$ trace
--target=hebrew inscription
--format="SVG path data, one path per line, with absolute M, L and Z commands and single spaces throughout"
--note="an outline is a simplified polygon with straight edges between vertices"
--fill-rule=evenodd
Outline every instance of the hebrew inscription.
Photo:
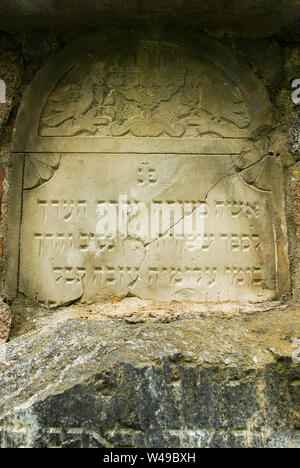
M 197 46 L 170 34 L 169 41 L 141 40 L 115 32 L 112 42 L 97 32 L 58 53 L 38 75 L 24 97 L 17 121 L 13 145 L 13 153 L 24 155 L 23 191 L 19 263 L 12 267 L 10 277 L 18 270 L 18 289 L 27 296 L 51 308 L 79 301 L 89 303 L 130 296 L 161 301 L 222 302 L 226 301 L 261 302 L 279 298 L 289 290 L 287 242 L 281 165 L 268 150 L 268 134 L 272 121 L 272 109 L 267 93 L 249 68 L 218 42 L 199 34 Z
M 130 295 L 162 301 L 262 301 L 275 299 L 278 293 L 277 276 L 277 245 L 272 192 L 245 182 L 230 156 L 210 155 L 150 155 L 64 154 L 52 159 L 53 171 L 52 178 L 41 184 L 32 184 L 32 188 L 25 187 L 23 194 L 23 218 L 21 234 L 20 291 L 50 308 L 70 303 L 76 300 L 84 302 L 104 301 L 114 296 L 123 297 Z M 32 172 L 36 173 L 36 166 L 31 165 Z

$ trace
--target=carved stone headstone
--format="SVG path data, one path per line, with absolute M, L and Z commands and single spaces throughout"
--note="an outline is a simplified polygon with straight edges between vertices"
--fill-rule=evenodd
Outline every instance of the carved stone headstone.
M 14 151 L 25 155 L 20 253 L 19 291 L 51 308 L 78 300 L 83 302 L 104 301 L 113 296 L 124 297 L 130 295 L 162 301 L 261 301 L 277 299 L 289 289 L 281 166 L 273 156 L 268 155 L 266 138 L 257 136 L 265 133 L 270 121 L 270 106 L 262 86 L 248 73 L 248 69 L 217 45 L 204 38 L 198 53 L 176 44 L 152 41 L 141 41 L 111 48 L 107 53 L 97 47 L 88 53 L 65 52 L 63 68 L 61 57 L 39 75 L 34 92 L 29 90 L 20 113 L 17 128 L 26 127 L 15 138 Z M 25 114 L 33 98 L 35 103 L 31 121 Z M 55 70 L 51 87 L 46 73 Z

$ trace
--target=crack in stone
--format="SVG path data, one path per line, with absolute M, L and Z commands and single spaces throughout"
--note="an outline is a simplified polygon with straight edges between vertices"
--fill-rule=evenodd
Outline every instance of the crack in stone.
M 171 230 L 185 219 L 194 215 L 195 211 L 200 207 L 196 206 L 188 215 L 183 216 L 175 223 L 161 236 L 153 240 L 148 243 L 144 243 L 145 251 L 144 257 L 142 260 L 138 269 L 141 270 L 146 258 L 149 251 L 149 247 L 153 244 L 160 241 L 161 239 L 165 239 L 171 231 Z M 232 173 L 228 173 L 224 176 L 211 187 L 207 193 L 204 200 L 206 202 L 210 192 L 220 183 L 225 179 L 234 175 L 236 173 L 234 172 Z M 133 294 L 131 290 L 135 287 L 136 283 L 140 280 L 147 284 L 143 279 L 139 273 L 136 278 L 129 287 L 129 294 Z M 135 297 L 139 297 L 137 296 L 135 295 Z
M 132 290 L 140 279 L 143 283 L 147 284 L 141 276 L 140 272 L 146 259 L 147 255 L 149 251 L 149 247 L 153 244 L 160 241 L 161 239 L 165 239 L 171 231 L 175 227 L 185 219 L 185 218 L 193 216 L 196 211 L 199 207 L 197 205 L 188 215 L 184 215 L 175 223 L 161 236 L 149 242 L 143 242 L 145 250 L 144 256 L 139 266 L 139 272 L 136 278 L 129 286 L 129 294 L 132 294 Z M 247 170 L 261 163 L 266 159 L 268 155 L 264 154 L 260 159 L 239 171 L 232 160 L 232 170 L 228 172 L 215 183 L 207 192 L 204 198 L 204 202 L 206 202 L 211 192 L 221 183 L 227 178 L 232 177 L 236 175 L 240 177 L 245 183 L 244 179 L 242 179 L 241 174 Z M 256 188 L 251 185 L 250 186 L 252 188 Z M 140 296 L 134 295 L 136 297 Z

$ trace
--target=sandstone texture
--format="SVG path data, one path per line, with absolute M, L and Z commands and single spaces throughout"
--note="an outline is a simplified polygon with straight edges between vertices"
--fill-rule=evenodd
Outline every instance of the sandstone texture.
M 12 2 L 8 0 L 2 0 L 0 10 L 0 29 L 11 32 L 38 29 L 71 29 L 75 23 L 79 27 L 98 27 L 108 24 L 118 25 L 123 24 L 143 24 L 145 28 L 150 24 L 195 26 L 200 29 L 205 29 L 217 33 L 224 30 L 238 35 L 254 37 L 267 37 L 280 32 L 285 40 L 299 38 L 299 0 L 266 0 L 262 1 L 246 0 L 242 2 L 234 0 L 229 4 L 221 0 L 212 0 L 208 2 L 201 2 L 194 0 L 134 0 L 109 0 L 102 2 L 91 0 L 65 0 L 59 4 L 54 0 L 16 0 Z
M 83 302 L 104 301 L 114 296 L 122 298 L 131 295 L 142 298 L 168 302 L 173 301 L 251 301 L 262 302 L 276 299 L 278 294 L 276 280 L 278 273 L 274 259 L 278 251 L 284 250 L 285 240 L 278 230 L 277 245 L 274 245 L 274 226 L 279 227 L 284 216 L 283 202 L 279 201 L 276 212 L 269 194 L 244 183 L 236 172 L 232 159 L 227 156 L 209 156 L 153 155 L 149 156 L 101 155 L 88 156 L 73 154 L 60 157 L 60 166 L 51 180 L 35 189 L 24 191 L 23 216 L 21 236 L 20 292 L 54 309 L 79 299 Z M 257 164 L 261 174 L 261 184 L 272 187 L 271 173 L 278 173 L 274 191 L 281 187 L 279 170 L 272 158 Z M 149 171 L 153 171 L 155 183 L 145 184 L 143 177 L 148 177 Z M 37 159 L 32 155 L 31 171 Z M 281 273 L 282 279 L 285 266 L 282 258 Z M 47 161 L 43 155 L 41 164 Z
M 300 335 L 299 306 L 283 311 L 258 313 L 226 319 L 208 317 L 184 319 L 169 323 L 128 324 L 122 320 L 68 321 L 36 333 L 32 333 L 15 339 L 1 348 L 0 421 L 1 447 L 241 447 L 300 447 L 299 430 L 299 391 L 300 365 L 295 358 L 293 344 Z
M 0 344 L 2 340 L 2 342 L 6 342 L 8 339 L 12 323 L 12 313 L 10 307 L 6 304 L 1 301 L 0 302 Z
M 0 38 L 0 78 L 6 82 L 6 103 L 0 103 L 0 295 L 6 302 L 0 302 L 0 447 L 127 447 L 225 447 L 300 448 L 300 130 L 299 107 L 291 102 L 291 81 L 300 78 L 299 0 L 234 1 L 154 0 L 111 1 L 1 0 L 0 27 Z M 126 195 L 129 229 L 124 238 L 119 217 L 117 232 L 107 237 L 114 216 L 102 216 L 119 208 L 120 197 Z M 198 214 L 203 225 L 199 237 L 175 239 L 184 224 Z M 146 229 L 150 204 L 156 208 L 161 222 L 152 237 Z M 172 226 L 163 224 L 163 209 Z
M 13 105 L 13 101 L 16 90 L 16 86 L 18 77 L 18 67 L 17 58 L 13 52 L 9 51 L 5 51 L 1 53 L 0 60 L 0 80 L 2 80 L 0 96 L 1 96 L 0 103 L 0 131 L 2 126 L 6 123 L 10 115 Z M 5 85 L 5 90 L 3 87 L 3 82 Z
M 290 168 L 287 174 L 287 185 L 286 189 L 288 194 L 290 194 L 287 199 L 287 205 L 288 223 L 290 227 L 289 232 L 290 242 L 289 246 L 291 255 L 290 260 L 292 284 L 292 289 L 295 300 L 299 300 L 300 296 L 299 279 L 300 281 L 300 163 L 298 162 Z
M 291 152 L 293 153 L 297 160 L 299 160 L 300 158 L 300 134 L 299 130 L 300 126 L 300 114 L 298 111 L 295 115 L 294 120 L 292 127 L 290 139 Z
M 298 182 L 295 193 L 294 207 L 295 213 L 295 219 L 296 231 L 297 239 L 300 240 L 300 182 Z
M 114 296 L 121 298 L 130 296 L 167 302 L 262 302 L 280 299 L 290 291 L 282 166 L 273 153 L 268 151 L 269 141 L 266 136 L 272 127 L 272 107 L 265 88 L 248 66 L 227 48 L 204 34 L 196 34 L 194 43 L 167 31 L 163 40 L 138 37 L 116 30 L 110 38 L 102 32 L 88 34 L 62 50 L 42 69 L 26 92 L 18 115 L 13 142 L 15 164 L 24 157 L 24 173 L 22 190 L 21 236 L 10 250 L 20 250 L 19 292 L 52 309 L 78 301 L 83 303 L 104 302 Z

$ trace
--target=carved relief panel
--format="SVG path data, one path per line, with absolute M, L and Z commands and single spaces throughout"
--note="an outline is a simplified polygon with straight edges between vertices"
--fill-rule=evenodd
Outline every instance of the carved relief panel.
M 278 298 L 289 289 L 285 220 L 281 167 L 274 157 L 268 155 L 266 129 L 270 123 L 270 105 L 262 86 L 222 48 L 204 38 L 200 53 L 171 43 L 143 40 L 105 50 L 96 47 L 78 56 L 69 50 L 63 57 L 69 57 L 62 68 L 54 63 L 56 79 L 46 91 L 43 87 L 50 80 L 43 71 L 35 91 L 41 98 L 39 112 L 35 111 L 31 127 L 25 119 L 26 109 L 33 97 L 33 90 L 28 92 L 20 113 L 18 127 L 23 122 L 29 133 L 16 132 L 14 151 L 25 154 L 20 252 L 19 291 L 49 307 L 56 307 L 76 301 L 87 302 L 104 301 L 114 296 L 121 298 L 129 295 L 164 301 L 220 302 L 225 301 L 261 302 Z
M 94 57 L 88 58 L 82 66 L 74 65 L 58 84 L 49 98 L 40 123 L 40 136 L 64 136 L 93 135 L 105 137 L 133 136 L 138 137 L 185 137 L 196 138 L 203 135 L 221 136 L 226 137 L 249 136 L 250 117 L 245 100 L 239 88 L 226 74 L 207 59 L 200 60 L 184 49 L 167 44 L 150 41 L 140 41 L 129 48 L 125 54 L 117 49 L 100 61 Z

